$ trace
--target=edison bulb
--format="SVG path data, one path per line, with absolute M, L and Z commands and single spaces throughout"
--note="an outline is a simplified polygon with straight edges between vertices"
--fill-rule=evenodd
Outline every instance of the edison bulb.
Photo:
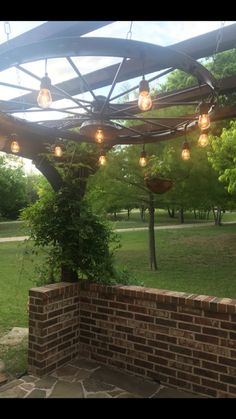
M 103 155 L 102 154 L 99 158 L 99 164 L 102 166 L 106 165 L 106 157 Z
M 139 160 L 139 164 L 141 167 L 145 167 L 147 164 L 147 159 L 148 158 L 144 157 L 141 156 Z
M 60 146 L 56 146 L 54 150 L 54 152 L 55 156 L 60 157 L 62 156 L 63 152 L 61 147 Z
M 142 111 L 147 111 L 151 109 L 152 105 L 152 100 L 150 96 L 148 91 L 143 91 L 139 93 L 138 106 Z
M 183 160 L 189 160 L 190 158 L 190 150 L 188 148 L 184 148 L 182 151 L 181 156 Z
M 50 90 L 46 88 L 41 88 L 38 95 L 37 99 L 38 105 L 42 108 L 49 108 L 52 103 L 52 98 Z
M 97 129 L 96 133 L 95 134 L 95 138 L 96 142 L 101 143 L 104 141 L 104 137 L 103 130 L 101 129 Z
M 20 147 L 18 142 L 16 141 L 12 141 L 11 146 L 11 151 L 14 153 L 18 153 L 20 151 Z
M 202 133 L 199 138 L 198 141 L 198 145 L 201 147 L 206 147 L 208 144 L 208 135 L 206 133 Z
M 201 114 L 203 115 L 199 115 L 198 124 L 199 128 L 203 130 L 208 129 L 210 126 L 210 118 L 208 114 Z

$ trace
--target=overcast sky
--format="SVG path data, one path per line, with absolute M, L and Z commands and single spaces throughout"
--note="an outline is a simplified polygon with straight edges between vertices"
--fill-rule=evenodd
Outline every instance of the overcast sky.
M 223 21 L 133 21 L 132 30 L 132 39 L 157 44 L 164 46 L 184 40 L 220 28 Z M 118 37 L 125 38 L 130 26 L 130 21 L 118 21 L 97 30 L 90 34 L 90 36 Z M 11 39 L 31 29 L 44 23 L 43 21 L 9 21 L 11 32 L 9 36 Z M 4 21 L 0 21 L 0 43 L 6 42 L 6 36 L 5 32 Z M 235 21 L 225 21 L 223 26 L 226 26 L 236 22 Z

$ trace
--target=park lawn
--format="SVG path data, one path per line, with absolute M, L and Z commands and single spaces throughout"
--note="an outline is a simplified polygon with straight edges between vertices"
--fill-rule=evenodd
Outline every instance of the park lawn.
M 28 235 L 28 231 L 23 222 L 20 221 L 14 222 L 9 221 L 11 222 L 0 222 L 0 238 L 3 237 L 23 236 Z
M 132 278 L 145 286 L 200 294 L 205 294 L 220 297 L 236 298 L 236 224 L 221 226 L 205 226 L 183 229 L 155 230 L 158 270 L 154 272 L 149 270 L 148 261 L 148 231 L 134 231 L 119 233 L 121 240 L 122 247 L 118 249 L 115 258 L 116 266 L 122 269 L 126 268 L 130 273 Z M 22 327 L 27 327 L 27 308 L 28 290 L 36 285 L 37 276 L 34 271 L 32 256 L 28 256 L 26 242 L 12 242 L 10 243 L 0 243 L 0 335 L 15 326 Z M 41 262 L 42 256 L 37 256 L 37 262 Z
M 126 268 L 131 274 L 133 279 L 135 279 L 146 287 L 158 288 L 199 294 L 203 294 L 221 297 L 236 298 L 236 225 L 226 225 L 221 227 L 209 226 L 205 226 L 185 229 L 171 230 L 172 229 L 155 231 L 156 242 L 158 270 L 154 272 L 150 272 L 148 264 L 148 231 L 124 232 L 119 234 L 121 238 L 122 248 L 118 250 L 116 257 L 116 263 L 119 268 Z
M 28 290 L 36 285 L 32 279 L 33 277 L 33 267 L 27 254 L 25 254 L 26 246 L 25 242 L 12 242 L 10 243 L 0 243 L 0 335 L 13 327 L 28 327 L 27 301 L 28 299 Z
M 131 210 L 130 219 L 127 218 L 127 211 L 123 210 L 117 214 L 117 222 L 111 217 L 107 217 L 110 219 L 112 227 L 118 229 L 125 228 L 148 227 L 148 211 L 146 211 L 145 216 L 145 221 L 142 221 L 140 217 L 140 213 L 138 209 Z M 7 222 L 0 222 L 0 238 L 2 237 L 25 236 L 29 234 L 29 229 L 25 225 L 23 221 L 12 222 L 11 221 Z M 155 225 L 176 225 L 180 224 L 179 221 L 178 214 L 173 218 L 169 217 L 167 211 L 162 209 L 156 209 L 155 214 Z M 209 219 L 195 219 L 193 212 L 185 212 L 185 224 L 189 224 L 192 223 L 196 224 L 201 223 L 207 223 L 212 222 L 214 225 L 213 215 L 211 214 L 209 215 Z M 232 221 L 236 221 L 236 212 L 225 212 L 223 216 L 222 222 Z
M 150 287 L 223 297 L 236 298 L 236 225 L 227 225 L 220 227 L 206 226 L 184 229 L 156 230 L 156 242 L 158 266 L 158 271 L 152 273 L 148 267 L 148 231 L 124 232 L 120 234 L 122 248 L 117 251 L 116 258 L 116 264 L 120 269 L 127 268 L 130 272 L 132 277 L 138 284 L 142 283 L 145 287 Z M 13 242 L 9 243 L 0 243 L 0 337 L 14 327 L 28 327 L 27 301 L 29 289 L 36 286 L 36 278 L 32 261 L 26 251 L 26 243 Z M 13 348 L 0 346 L 0 357 L 5 363 L 8 372 L 17 378 L 27 370 L 27 340 Z M 42 261 L 42 256 L 37 256 L 37 261 Z
M 148 221 L 149 217 L 148 215 L 148 211 L 145 212 L 145 219 L 143 222 L 141 219 L 139 210 L 135 209 L 131 211 L 129 220 L 127 216 L 127 211 L 123 211 L 117 214 L 117 221 L 110 217 L 112 221 L 113 226 L 117 229 L 128 228 L 132 228 L 143 227 L 148 226 Z M 177 212 L 174 218 L 170 218 L 166 210 L 156 209 L 155 212 L 155 226 L 162 225 L 176 225 L 180 224 Z M 198 219 L 200 218 L 194 219 L 194 212 L 187 212 L 184 214 L 185 224 L 189 224 L 194 223 L 194 224 L 203 223 L 210 223 L 214 224 L 213 214 L 211 212 L 208 219 L 202 218 L 204 219 Z M 223 214 L 222 223 L 230 221 L 236 221 L 236 212 L 227 212 Z

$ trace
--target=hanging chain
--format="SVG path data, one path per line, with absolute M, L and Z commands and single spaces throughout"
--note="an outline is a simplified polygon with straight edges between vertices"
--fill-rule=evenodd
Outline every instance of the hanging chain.
M 16 74 L 17 83 L 20 89 L 21 86 L 21 83 L 20 70 L 16 67 L 15 66 Z M 21 102 L 23 105 L 24 107 L 24 99 L 21 95 L 19 98 Z M 26 117 L 25 108 L 22 113 L 23 113 L 23 118 L 26 119 Z
M 5 21 L 4 24 L 4 31 L 6 35 L 7 39 L 7 41 L 9 41 L 9 37 L 11 32 L 11 27 L 9 22 L 7 21 Z
M 133 21 L 130 22 L 130 27 L 128 33 L 127 31 L 126 39 L 131 39 L 132 37 L 132 31 Z
M 223 37 L 223 31 L 225 23 L 225 21 L 222 21 L 221 24 L 220 28 L 217 35 L 216 42 L 216 48 L 214 53 L 213 54 L 213 61 L 215 61 L 216 55 L 218 53 L 220 45 L 222 41 Z
M 225 23 L 225 21 L 221 21 L 221 24 L 217 35 L 216 42 L 216 46 L 215 50 L 213 54 L 213 65 L 215 64 L 216 60 L 216 56 L 219 51 L 219 48 L 222 42 L 223 38 L 223 31 Z M 217 103 L 219 103 L 219 93 L 222 82 L 223 77 L 224 73 L 224 69 L 222 75 L 222 76 L 218 84 L 217 90 L 218 92 L 216 93 Z

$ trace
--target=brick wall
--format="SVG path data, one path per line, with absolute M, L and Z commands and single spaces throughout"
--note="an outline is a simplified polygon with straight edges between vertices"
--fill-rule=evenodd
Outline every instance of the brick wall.
M 120 286 L 110 287 L 94 285 L 87 285 L 80 293 L 80 351 L 93 359 L 105 364 L 126 370 L 137 375 L 148 377 L 174 387 L 178 387 L 210 397 L 236 397 L 236 300 L 218 298 L 207 296 L 130 286 Z
M 76 356 L 78 352 L 98 362 L 128 371 L 137 375 L 151 378 L 165 384 L 212 397 L 236 397 L 236 300 L 215 298 L 210 296 L 198 295 L 132 286 L 105 286 L 90 284 L 75 284 L 61 283 L 30 290 L 29 372 L 39 375 L 46 374 Z
M 78 354 L 79 325 L 78 292 L 78 284 L 59 283 L 37 288 L 30 289 L 29 294 L 29 339 L 28 362 L 28 372 L 35 375 L 40 376 L 47 374 L 70 360 Z

